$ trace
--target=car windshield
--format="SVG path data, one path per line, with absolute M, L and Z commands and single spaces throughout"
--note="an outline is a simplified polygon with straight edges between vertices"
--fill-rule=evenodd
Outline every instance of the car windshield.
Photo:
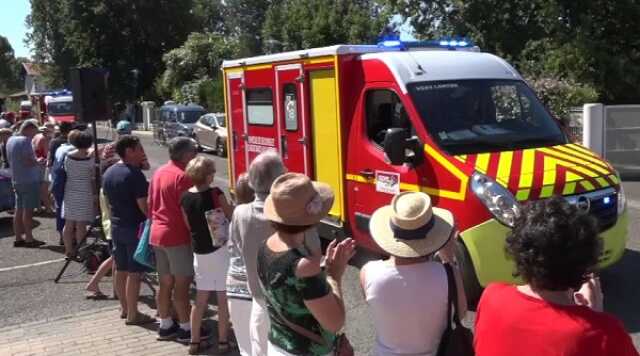
M 73 114 L 72 102 L 52 102 L 47 105 L 47 110 L 50 116 L 51 115 L 62 115 Z
M 225 126 L 225 121 L 224 117 L 216 117 L 215 120 L 217 122 L 218 126 L 223 128 L 227 126 Z
M 413 83 L 409 85 L 409 92 L 430 135 L 442 149 L 453 155 L 521 149 L 535 147 L 566 144 L 566 137 L 529 87 L 521 81 L 515 80 L 463 80 L 461 81 L 446 81 Z
M 204 113 L 205 112 L 199 111 L 179 111 L 178 114 L 178 119 L 180 123 L 191 124 L 195 123 Z

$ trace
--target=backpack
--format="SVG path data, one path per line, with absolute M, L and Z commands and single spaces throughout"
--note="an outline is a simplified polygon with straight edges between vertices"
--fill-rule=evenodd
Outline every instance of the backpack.
M 61 201 L 64 199 L 65 187 L 67 179 L 67 173 L 64 167 L 65 162 L 67 153 L 65 153 L 62 158 L 61 164 L 53 170 L 53 175 L 52 173 L 53 178 L 51 184 L 50 190 L 52 194 L 57 201 Z

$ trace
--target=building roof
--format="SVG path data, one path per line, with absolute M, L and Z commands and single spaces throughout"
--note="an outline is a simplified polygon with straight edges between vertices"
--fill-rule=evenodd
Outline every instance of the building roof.
M 24 62 L 26 63 L 22 63 L 23 67 L 28 75 L 34 76 L 38 76 L 42 75 L 43 67 L 43 65 L 38 63 L 30 63 Z

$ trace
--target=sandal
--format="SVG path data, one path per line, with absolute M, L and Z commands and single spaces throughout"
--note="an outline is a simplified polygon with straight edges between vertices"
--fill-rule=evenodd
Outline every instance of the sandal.
M 209 341 L 205 340 L 201 340 L 200 342 L 190 342 L 189 345 L 189 349 L 188 351 L 189 355 L 197 355 L 202 353 L 211 347 L 212 345 Z
M 127 319 L 127 312 L 125 311 L 121 311 L 120 316 L 121 319 Z
M 99 290 L 97 291 L 89 291 L 85 294 L 85 298 L 89 300 L 103 300 L 108 299 L 108 296 L 100 291 Z
M 138 313 L 133 320 L 127 320 L 125 321 L 125 325 L 143 325 L 152 323 L 156 322 L 156 319 L 150 316 L 143 313 Z
M 224 354 L 228 353 L 231 349 L 231 348 L 236 346 L 234 342 L 228 341 L 224 342 L 220 341 L 218 341 L 217 348 L 217 354 Z

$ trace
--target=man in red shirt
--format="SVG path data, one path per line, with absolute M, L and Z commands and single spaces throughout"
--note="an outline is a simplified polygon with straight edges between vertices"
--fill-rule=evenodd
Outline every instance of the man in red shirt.
M 532 202 L 524 207 L 506 241 L 507 252 L 514 258 L 518 275 L 527 283 L 519 286 L 503 284 L 491 284 L 484 292 L 479 303 L 476 319 L 475 350 L 477 356 L 639 356 L 619 319 L 603 311 L 602 293 L 598 279 L 588 273 L 596 268 L 602 244 L 595 219 L 589 215 L 580 212 L 560 197 L 550 199 Z
M 194 274 L 193 265 L 193 256 L 190 233 L 181 213 L 180 202 L 181 195 L 190 188 L 193 184 L 184 172 L 186 165 L 197 155 L 197 147 L 194 140 L 184 137 L 173 138 L 169 143 L 169 149 L 170 161 L 158 169 L 152 179 L 149 189 L 149 211 L 152 222 L 150 243 L 154 248 L 156 259 L 156 267 L 160 277 L 160 282 L 158 296 L 158 312 L 160 319 L 160 327 L 158 331 L 158 340 L 166 340 L 177 337 L 178 341 L 190 342 L 190 313 L 189 290 Z M 172 292 L 174 297 L 173 304 L 178 317 L 179 325 L 173 321 L 170 314 L 170 307 Z

